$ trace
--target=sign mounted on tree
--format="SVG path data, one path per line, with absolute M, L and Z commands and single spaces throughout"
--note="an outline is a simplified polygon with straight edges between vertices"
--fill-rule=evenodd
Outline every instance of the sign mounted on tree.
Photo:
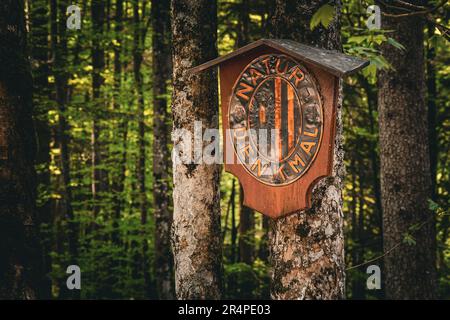
M 319 179 L 330 175 L 332 169 L 336 108 L 338 101 L 339 79 L 366 66 L 367 61 L 340 53 L 308 46 L 289 40 L 262 39 L 241 48 L 229 54 L 210 61 L 191 69 L 193 73 L 200 72 L 216 65 L 220 65 L 220 82 L 224 148 L 225 170 L 238 178 L 244 190 L 244 204 L 271 217 L 275 218 L 310 207 L 312 188 Z

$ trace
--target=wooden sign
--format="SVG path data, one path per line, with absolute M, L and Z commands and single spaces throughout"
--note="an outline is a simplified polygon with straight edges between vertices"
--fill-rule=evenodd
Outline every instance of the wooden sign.
M 244 205 L 275 218 L 310 207 L 312 188 L 318 180 L 331 174 L 335 133 L 335 112 L 338 96 L 339 78 L 363 68 L 369 62 L 336 52 L 311 47 L 287 40 L 262 39 L 239 49 L 234 52 L 191 69 L 192 72 L 199 72 L 216 65 L 220 65 L 220 84 L 224 146 L 225 170 L 238 178 L 244 189 Z

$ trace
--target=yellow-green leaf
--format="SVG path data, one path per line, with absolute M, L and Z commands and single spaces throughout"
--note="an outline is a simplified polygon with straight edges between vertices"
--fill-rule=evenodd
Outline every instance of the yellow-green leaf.
M 329 24 L 330 24 L 334 17 L 335 11 L 334 7 L 328 4 L 324 4 L 326 5 L 321 6 L 317 12 L 315 13 L 311 19 L 310 24 L 310 29 L 312 30 L 318 26 L 320 24 L 321 24 L 326 28 L 328 28 Z

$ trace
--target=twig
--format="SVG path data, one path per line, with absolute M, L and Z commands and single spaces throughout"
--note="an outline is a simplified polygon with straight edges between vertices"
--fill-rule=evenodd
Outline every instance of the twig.
M 403 243 L 401 242 L 399 242 L 393 247 L 389 249 L 389 250 L 382 254 L 376 257 L 362 263 L 346 268 L 346 271 L 357 268 L 361 266 L 365 265 L 380 259 L 382 258 L 398 247 Z
M 387 255 L 401 245 L 404 244 L 403 239 L 391 248 L 382 254 L 369 260 L 359 264 L 346 268 L 346 271 L 351 270 L 370 263 L 380 259 Z M 412 232 L 410 233 L 414 233 L 421 229 L 424 225 L 432 221 L 433 221 L 434 215 L 432 215 L 429 217 L 424 221 Z M 448 216 L 450 214 L 442 213 L 437 213 L 436 216 L 440 216 L 440 215 L 444 216 Z
M 444 0 L 438 5 L 436 7 L 424 10 L 416 11 L 411 11 L 408 13 L 397 14 L 393 14 L 382 12 L 381 11 L 382 15 L 389 17 L 398 18 L 413 16 L 420 15 L 426 15 L 430 13 L 434 12 L 443 6 L 447 3 L 447 0 Z M 405 8 L 389 5 L 380 0 L 378 2 L 382 3 L 384 6 L 399 9 L 405 10 Z M 395 1 L 398 2 L 400 1 Z
M 393 0 L 400 5 L 404 6 L 405 7 L 409 7 L 415 9 L 423 10 L 425 9 L 426 11 L 427 7 L 416 5 L 406 2 L 405 2 L 401 0 Z

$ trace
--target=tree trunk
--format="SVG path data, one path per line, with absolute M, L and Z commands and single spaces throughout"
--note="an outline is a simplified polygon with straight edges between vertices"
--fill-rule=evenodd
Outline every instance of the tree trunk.
M 68 98 L 68 82 L 69 76 L 66 70 L 67 56 L 67 48 L 66 23 L 64 17 L 66 16 L 67 2 L 63 0 L 58 1 L 51 0 L 50 4 L 51 10 L 51 42 L 53 61 L 52 71 L 55 78 L 56 101 L 58 109 L 57 139 L 60 149 L 60 160 L 62 184 L 61 190 L 62 196 L 62 206 L 58 207 L 62 209 L 60 213 L 62 221 L 67 221 L 67 249 L 69 253 L 69 258 L 68 263 L 78 265 L 78 240 L 79 226 L 75 219 L 72 206 L 72 191 L 70 186 L 71 182 L 69 139 L 69 126 L 66 117 Z M 71 297 L 77 298 L 80 291 L 68 291 L 64 283 L 61 287 L 60 297 L 65 298 Z
M 428 23 L 427 27 L 428 31 L 428 40 L 427 57 L 426 61 L 427 65 L 427 88 L 428 94 L 427 98 L 428 108 L 428 122 L 430 162 L 431 186 L 431 196 L 433 200 L 436 200 L 437 169 L 438 155 L 439 151 L 438 150 L 437 121 L 437 109 L 436 100 L 437 94 L 435 61 L 436 53 L 431 39 L 434 35 L 435 28 L 433 24 Z
M 105 189 L 105 171 L 99 168 L 102 161 L 102 153 L 100 139 L 100 116 L 103 104 L 101 96 L 101 88 L 104 82 L 104 79 L 101 73 L 105 66 L 104 50 L 102 45 L 103 37 L 103 32 L 105 16 L 105 4 L 103 0 L 92 0 L 91 7 L 91 13 L 93 34 L 92 43 L 92 80 L 93 102 L 93 121 L 91 138 L 92 154 L 92 185 L 93 207 L 93 213 L 94 217 L 98 216 L 100 209 L 101 194 Z
M 126 147 L 128 131 L 128 119 L 124 117 L 117 120 L 118 124 L 117 129 L 118 135 L 121 139 L 121 151 L 116 154 L 118 157 L 118 167 L 119 169 L 117 175 L 113 178 L 111 187 L 113 196 L 113 225 L 112 240 L 115 245 L 120 245 L 120 233 L 119 228 L 121 213 L 122 208 L 123 210 L 123 195 L 126 167 L 127 151 Z M 122 54 L 123 10 L 123 0 L 116 0 L 115 23 L 115 38 L 117 44 L 114 48 L 114 110 L 117 114 L 121 114 L 121 98 L 122 76 Z
M 138 125 L 138 149 L 137 176 L 137 180 L 139 196 L 139 208 L 141 219 L 141 224 L 142 248 L 141 255 L 139 259 L 139 268 L 143 271 L 144 280 L 145 294 L 149 293 L 150 287 L 150 277 L 148 267 L 148 240 L 146 235 L 147 215 L 146 175 L 146 163 L 145 120 L 145 105 L 143 89 L 143 80 L 141 72 L 141 67 L 143 59 L 143 53 L 145 41 L 145 35 L 143 27 L 145 7 L 146 3 L 144 2 L 141 8 L 142 14 L 139 13 L 139 1 L 133 2 L 133 20 L 134 26 L 133 49 L 133 68 L 134 80 L 136 89 L 138 110 L 137 109 Z
M 377 212 L 377 218 L 381 232 L 382 237 L 382 216 L 381 193 L 380 188 L 379 169 L 377 149 L 377 142 L 371 140 L 369 145 L 370 151 L 369 150 L 370 155 L 372 174 L 372 181 L 374 193 Z M 358 79 L 362 86 L 366 94 L 369 114 L 368 113 L 369 121 L 369 131 L 372 136 L 377 134 L 375 130 L 376 128 L 374 111 L 376 110 L 377 96 L 377 92 L 373 88 L 373 87 L 364 76 L 361 75 Z
M 50 193 L 51 195 L 50 174 L 50 150 L 51 134 L 48 116 L 49 107 L 48 100 L 50 96 L 50 92 L 48 78 L 50 74 L 49 65 L 49 49 L 48 44 L 49 28 L 49 13 L 46 0 L 38 0 L 30 3 L 31 19 L 30 37 L 31 47 L 31 55 L 34 62 L 33 77 L 34 75 L 33 88 L 34 94 L 33 98 L 34 112 L 38 146 L 37 151 L 36 164 L 38 168 L 37 177 L 37 184 L 41 199 L 37 209 L 38 219 L 43 226 L 41 234 L 42 240 L 43 262 L 44 273 L 47 275 L 43 284 L 42 291 L 42 298 L 47 299 L 51 299 L 51 290 L 52 282 L 49 275 L 52 266 L 50 254 L 51 250 L 52 236 L 50 231 L 52 220 Z
M 155 275 L 158 295 L 159 299 L 174 299 L 173 268 L 173 257 L 170 245 L 170 233 L 173 217 L 171 207 L 170 186 L 169 182 L 170 170 L 170 152 L 169 147 L 170 131 L 169 126 L 170 120 L 167 108 L 167 83 L 170 78 L 171 69 L 170 48 L 170 1 L 158 0 L 152 0 L 151 16 L 153 32 L 152 36 L 153 62 L 153 103 L 154 107 L 153 118 L 153 192 L 155 227 Z
M 240 188 L 240 210 L 239 233 L 239 261 L 243 262 L 247 264 L 252 265 L 254 260 L 255 234 L 255 226 L 254 211 L 251 209 L 243 205 L 243 190 L 241 185 Z
M 220 233 L 220 196 L 219 191 L 220 165 L 214 164 L 174 163 L 173 171 L 174 187 L 173 195 L 174 207 L 173 237 L 172 241 L 175 258 L 175 268 L 176 294 L 178 299 L 219 299 L 221 295 L 222 254 Z M 173 77 L 174 85 L 172 110 L 174 122 L 173 130 L 185 129 L 193 133 L 194 121 L 202 121 L 203 128 L 218 128 L 218 106 L 217 75 L 216 71 L 209 71 L 196 75 L 188 74 L 187 69 L 217 57 L 216 41 L 217 37 L 217 4 L 215 0 L 172 0 Z M 174 145 L 176 148 L 180 141 L 174 139 Z
M 378 96 L 379 108 L 381 175 L 381 192 L 382 196 L 384 248 L 385 252 L 396 246 L 399 246 L 384 257 L 386 297 L 390 299 L 431 299 L 436 297 L 436 243 L 435 218 L 429 209 L 427 202 L 431 195 L 430 161 L 428 141 L 427 110 L 425 99 L 424 58 L 424 23 L 420 17 L 415 16 L 403 18 L 395 18 L 383 17 L 383 29 L 395 30 L 392 37 L 405 46 L 406 50 L 400 51 L 386 45 L 382 47 L 382 53 L 393 68 L 379 73 L 379 92 Z M 403 243 L 405 233 L 409 233 L 412 225 L 421 225 L 420 229 L 411 234 L 416 242 L 413 246 Z
M 243 199 L 244 197 L 242 185 L 239 185 L 239 194 L 240 198 L 239 205 L 240 210 L 239 211 L 239 260 L 250 265 L 253 263 L 254 255 L 254 231 L 255 227 L 254 218 L 254 210 L 243 205 Z M 241 0 L 238 23 L 238 28 L 236 46 L 238 48 L 248 44 L 249 40 L 250 10 L 250 4 L 248 0 Z
M 63 209 L 65 221 L 68 221 L 68 248 L 71 262 L 76 264 L 78 252 L 78 225 L 74 220 L 74 216 L 72 206 L 72 194 L 70 186 L 71 178 L 70 170 L 69 141 L 68 133 L 69 127 L 66 118 L 66 109 L 68 93 L 68 75 L 65 70 L 66 62 L 67 49 L 66 26 L 63 18 L 66 13 L 66 2 L 60 1 L 58 6 L 57 0 L 51 0 L 51 33 L 52 51 L 54 64 L 52 70 L 55 77 L 56 95 L 56 100 L 59 111 L 57 133 L 57 140 L 59 141 L 61 170 L 63 182 L 62 190 L 63 198 Z M 59 11 L 59 24 L 57 19 Z
M 353 241 L 353 245 L 351 249 L 351 257 L 352 265 L 359 265 L 360 261 L 358 257 L 358 249 L 359 243 L 357 242 L 358 234 L 357 209 L 357 192 L 356 171 L 356 167 L 355 154 L 352 154 L 350 165 L 351 177 L 351 183 L 352 187 L 351 198 L 352 199 L 350 208 L 351 216 L 351 237 Z M 351 294 L 352 299 L 360 299 L 359 292 L 359 285 L 360 281 L 359 277 L 354 277 L 352 283 L 351 282 L 352 296 Z
M 231 263 L 233 263 L 237 262 L 236 255 L 236 251 L 237 246 L 236 244 L 237 240 L 236 211 L 236 207 L 235 198 L 236 192 L 235 179 L 233 179 L 232 188 L 230 196 L 231 210 L 231 250 L 230 259 Z
M 361 264 L 364 260 L 364 250 L 366 246 L 365 241 L 364 214 L 364 185 L 363 185 L 365 176 L 364 175 L 364 169 L 365 169 L 362 157 L 358 154 L 358 167 L 359 171 L 358 176 L 358 185 L 359 189 L 358 202 L 358 214 L 357 231 L 354 238 L 353 238 L 357 245 L 355 249 L 357 258 L 354 264 Z M 356 288 L 354 290 L 355 296 L 352 298 L 361 299 L 365 299 L 365 293 L 366 283 L 360 277 L 355 284 Z M 361 271 L 363 272 L 366 270 L 362 269 Z
M 313 190 L 312 199 L 312 207 L 307 210 L 273 221 L 270 234 L 270 247 L 272 270 L 271 296 L 275 299 L 339 299 L 344 298 L 344 284 L 345 274 L 342 203 L 342 182 L 345 169 L 343 161 L 341 105 L 340 98 L 336 118 L 336 135 L 332 176 L 320 181 Z M 331 1 L 336 10 L 335 17 L 328 29 L 319 27 L 311 31 L 309 26 L 312 15 L 326 2 L 318 0 L 304 2 L 277 0 L 275 13 L 272 21 L 273 27 L 273 37 L 280 38 L 287 38 L 307 44 L 330 49 L 341 50 L 339 21 L 341 4 L 339 0 Z
M 40 297 L 39 289 L 42 279 L 42 259 L 37 230 L 38 224 L 35 205 L 36 195 L 36 179 L 34 165 L 36 147 L 35 142 L 35 133 L 32 118 L 32 82 L 26 46 L 26 32 L 24 14 L 24 0 L 3 0 L 0 4 L 0 78 L 0 258 L 0 299 L 35 299 Z

